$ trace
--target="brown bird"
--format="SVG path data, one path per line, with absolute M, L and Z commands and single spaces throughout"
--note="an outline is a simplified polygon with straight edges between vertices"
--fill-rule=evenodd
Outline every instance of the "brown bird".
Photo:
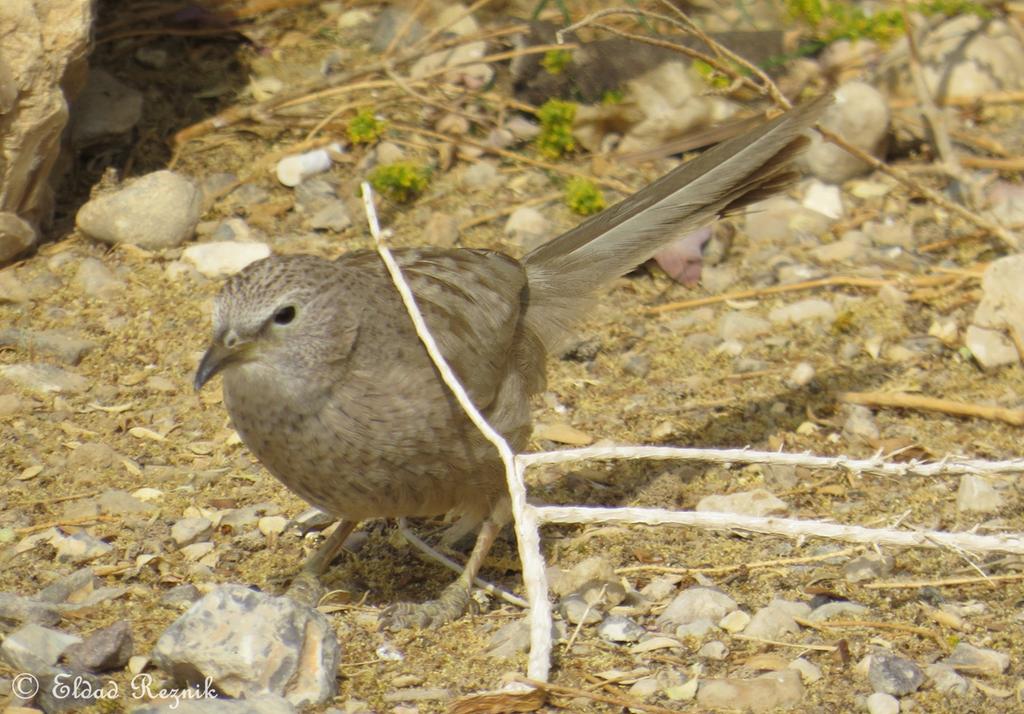
M 369 518 L 437 515 L 455 510 L 483 522 L 465 571 L 435 602 L 393 605 L 384 615 L 389 627 L 437 625 L 460 616 L 467 606 L 473 579 L 509 513 L 503 469 L 497 454 L 466 417 L 433 366 L 378 255 L 362 250 L 331 261 L 310 255 L 276 256 L 255 262 L 228 280 L 214 302 L 212 341 L 195 374 L 196 389 L 221 372 L 225 405 L 243 442 L 275 477 L 310 503 L 342 521 L 305 565 L 302 574 L 312 582 L 326 570 L 356 523 Z M 686 163 L 625 200 L 517 260 L 492 250 L 418 248 L 394 252 L 439 348 L 482 414 L 516 451 L 525 449 L 531 432 L 530 396 L 545 388 L 545 363 L 600 286 L 640 265 L 666 243 L 720 216 L 779 191 L 796 179 L 790 163 L 808 141 L 804 135 L 831 99 L 826 96 L 793 110 Z

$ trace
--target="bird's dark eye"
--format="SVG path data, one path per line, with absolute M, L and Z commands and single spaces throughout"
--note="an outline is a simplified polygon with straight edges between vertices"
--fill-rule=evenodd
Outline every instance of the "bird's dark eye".
M 277 310 L 273 317 L 274 322 L 279 325 L 286 325 L 292 322 L 296 314 L 295 306 L 288 305 Z

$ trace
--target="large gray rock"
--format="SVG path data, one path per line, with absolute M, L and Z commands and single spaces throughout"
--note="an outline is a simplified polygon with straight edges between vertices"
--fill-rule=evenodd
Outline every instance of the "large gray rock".
M 203 210 L 203 195 L 198 186 L 188 178 L 170 171 L 162 170 L 140 177 L 108 193 L 104 193 L 92 199 L 82 206 L 76 217 L 77 228 L 95 239 L 112 244 L 129 243 L 148 249 L 163 249 L 179 246 L 192 236 Z
M 68 101 L 80 91 L 85 81 L 94 10 L 92 0 L 4 0 L 0 5 L 0 65 L 0 263 L 8 261 L 34 245 L 40 227 L 45 227 L 52 217 L 54 202 L 51 177 L 61 152 L 61 136 L 69 117 Z
M 326 617 L 285 597 L 274 597 L 237 585 L 224 585 L 214 590 L 197 602 L 162 634 L 154 649 L 152 661 L 181 684 L 201 687 L 207 677 L 217 690 L 231 697 L 253 697 L 271 694 L 282 696 L 297 707 L 314 706 L 331 698 L 336 692 L 336 673 L 340 658 L 340 647 Z

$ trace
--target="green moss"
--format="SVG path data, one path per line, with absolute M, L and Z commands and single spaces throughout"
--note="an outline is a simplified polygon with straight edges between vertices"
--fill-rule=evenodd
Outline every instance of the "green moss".
M 369 144 L 378 141 L 386 127 L 386 122 L 377 119 L 372 109 L 367 107 L 359 110 L 355 117 L 350 121 L 347 127 L 347 135 L 350 142 L 354 144 Z
M 620 104 L 624 98 L 624 92 L 620 89 L 609 89 L 604 92 L 601 99 L 601 104 L 607 106 Z
M 600 189 L 590 180 L 579 177 L 574 177 L 566 184 L 565 193 L 565 201 L 567 206 L 576 213 L 586 216 L 595 214 L 603 210 L 606 206 L 606 200 Z
M 695 60 L 692 66 L 694 70 L 700 77 L 712 87 L 718 89 L 724 89 L 728 87 L 732 80 L 726 75 L 720 72 L 711 65 L 701 60 Z M 745 68 L 736 67 L 737 71 L 741 74 L 748 74 Z
M 573 103 L 551 98 L 537 110 L 537 116 L 541 126 L 541 131 L 535 140 L 538 151 L 544 156 L 551 159 L 556 159 L 575 150 L 576 146 L 572 133 L 572 126 L 577 107 Z
M 557 75 L 562 73 L 572 60 L 572 54 L 569 50 L 561 49 L 556 49 L 547 51 L 540 62 L 545 71 L 552 75 Z
M 840 39 L 869 39 L 883 44 L 905 34 L 905 27 L 903 13 L 899 5 L 893 4 L 892 8 L 880 8 L 870 13 L 866 12 L 857 4 L 842 0 L 783 0 L 790 15 L 810 26 L 814 32 L 816 43 L 827 44 Z M 941 15 L 950 17 L 963 14 L 972 14 L 984 18 L 991 17 L 991 12 L 979 3 L 968 0 L 926 0 L 907 4 L 906 10 L 928 16 Z
M 856 4 L 838 0 L 784 0 L 790 15 L 812 27 L 818 41 L 826 45 L 840 39 L 868 39 L 884 43 L 890 41 L 904 33 L 903 15 L 900 9 L 881 9 L 876 12 L 869 14 Z
M 403 161 L 376 167 L 369 173 L 369 181 L 376 191 L 397 202 L 406 202 L 414 198 L 425 190 L 429 183 L 430 177 L 430 169 L 424 165 L 409 161 Z

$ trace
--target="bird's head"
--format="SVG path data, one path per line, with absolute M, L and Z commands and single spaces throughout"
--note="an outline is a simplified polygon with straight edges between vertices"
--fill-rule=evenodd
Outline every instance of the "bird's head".
M 331 262 L 314 256 L 273 256 L 251 264 L 228 280 L 216 298 L 213 311 L 213 329 L 212 340 L 199 365 L 194 378 L 194 386 L 198 390 L 216 374 L 245 364 L 258 363 L 284 373 L 304 370 L 312 362 L 327 360 L 340 348 L 347 351 L 352 341 L 344 339 L 345 328 L 335 324 L 330 304 L 335 285 L 335 268 Z

